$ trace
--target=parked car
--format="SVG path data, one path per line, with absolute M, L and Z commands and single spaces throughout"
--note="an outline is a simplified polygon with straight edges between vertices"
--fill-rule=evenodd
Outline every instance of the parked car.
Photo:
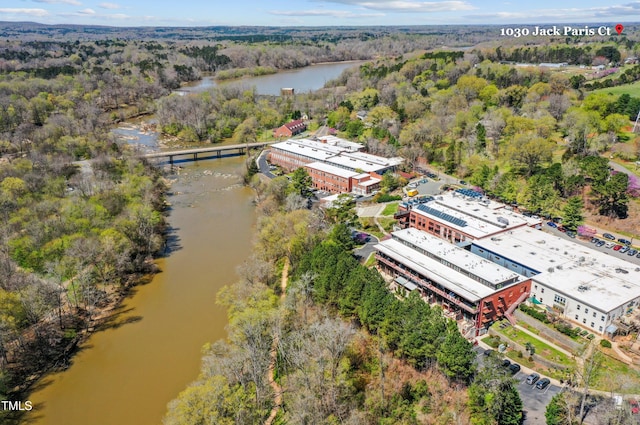
M 608 233 L 604 233 L 603 236 L 605 239 L 614 240 L 616 239 L 614 235 Z
M 533 385 L 539 380 L 540 376 L 540 375 L 536 373 L 533 373 L 529 375 L 526 380 L 526 383 L 530 385 Z
M 543 378 L 536 383 L 536 388 L 542 390 L 544 389 L 550 384 L 550 380 L 547 378 Z
M 504 359 L 502 363 L 502 366 L 505 367 L 510 367 L 511 363 L 510 360 L 506 359 Z
M 595 243 L 594 244 L 600 241 L 601 240 L 595 237 L 592 237 L 591 239 L 591 243 Z
M 635 249 L 630 249 L 627 253 L 627 255 L 632 257 L 636 255 L 638 251 Z
M 487 349 L 483 352 L 484 356 L 490 356 L 496 351 L 492 349 L 491 349 Z
M 640 413 L 640 405 L 639 405 L 637 400 L 635 399 L 629 399 L 629 404 L 631 409 L 631 413 L 635 415 Z
M 613 248 L 614 251 L 619 251 L 622 247 L 622 245 L 618 245 L 616 244 Z
M 627 245 L 631 245 L 631 242 L 628 240 L 623 238 L 619 238 L 617 241 L 622 244 Z
M 605 248 L 609 248 L 607 249 L 613 248 L 615 244 L 613 242 L 609 242 L 605 244 Z
M 566 228 L 562 226 L 558 226 L 557 229 L 561 232 L 566 233 L 567 231 L 567 229 Z
M 547 225 L 553 228 L 557 228 L 557 224 L 551 221 L 550 221 L 546 223 L 548 224 Z
M 629 249 L 629 247 L 625 245 L 626 246 L 622 246 L 622 247 L 619 251 L 620 253 L 624 253 L 628 251 Z
M 510 372 L 515 375 L 516 374 L 521 370 L 521 366 L 518 364 L 514 363 L 509 366 L 509 368 Z
M 601 247 L 605 245 L 606 242 L 602 240 L 599 240 L 596 244 L 597 247 Z
M 576 238 L 576 232 L 572 231 L 567 231 L 567 233 L 566 233 L 568 237 L 572 238 Z

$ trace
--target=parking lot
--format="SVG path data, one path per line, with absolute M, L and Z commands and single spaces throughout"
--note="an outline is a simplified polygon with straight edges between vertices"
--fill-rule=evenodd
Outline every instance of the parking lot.
M 518 381 L 517 386 L 521 398 L 523 403 L 523 410 L 525 413 L 524 425 L 546 425 L 545 414 L 546 408 L 552 397 L 561 391 L 561 387 L 552 384 L 541 390 L 532 385 L 527 384 L 526 380 L 530 373 L 535 372 L 523 366 L 520 371 L 513 376 Z M 481 367 L 485 358 L 484 353 L 484 348 L 478 346 L 474 349 L 478 354 L 478 362 Z
M 640 266 L 640 259 L 636 255 L 632 256 L 628 256 L 626 252 L 622 253 L 611 248 L 606 248 L 606 244 L 599 247 L 595 244 L 590 242 L 590 239 L 582 239 L 578 237 L 574 238 L 571 238 L 556 228 L 549 227 L 546 222 L 542 225 L 544 231 L 579 244 L 582 244 L 590 247 L 590 248 L 627 261 L 636 266 Z M 598 239 L 608 242 L 614 242 L 614 244 L 619 244 L 618 242 L 609 240 L 598 236 Z

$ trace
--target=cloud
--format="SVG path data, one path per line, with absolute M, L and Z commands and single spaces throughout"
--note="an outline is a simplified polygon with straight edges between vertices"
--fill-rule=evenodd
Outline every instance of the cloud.
M 428 13 L 472 10 L 476 8 L 465 1 L 440 1 L 430 2 L 406 0 L 315 0 L 320 2 L 333 3 L 356 6 L 367 9 L 392 12 L 411 13 Z
M 532 17 L 541 22 L 546 20 L 561 21 L 575 21 L 593 19 L 635 16 L 640 16 L 640 1 L 627 3 L 627 4 L 588 8 L 543 9 L 513 12 L 480 13 L 465 16 L 466 18 L 479 20 L 494 19 L 505 21 L 510 20 L 531 20 Z
M 98 20 L 108 21 L 117 20 L 127 20 L 132 18 L 131 16 L 124 14 L 104 14 L 98 13 L 94 10 L 90 8 L 84 9 L 76 12 L 66 13 L 60 13 L 57 15 L 63 17 L 88 18 Z
M 382 13 L 360 13 L 348 11 L 334 10 L 316 9 L 314 10 L 290 11 L 279 11 L 275 10 L 267 12 L 273 15 L 295 17 L 309 16 L 316 17 L 325 16 L 323 17 L 346 18 L 357 18 L 380 17 L 385 15 Z
M 114 10 L 120 9 L 123 7 L 118 4 L 105 2 L 103 3 L 101 3 L 98 5 L 100 8 Z
M 25 15 L 33 17 L 41 17 L 48 16 L 49 12 L 43 9 L 33 8 L 0 8 L 0 15 Z
M 33 0 L 33 1 L 38 3 L 55 4 L 65 4 L 77 6 L 83 5 L 80 1 L 76 0 Z

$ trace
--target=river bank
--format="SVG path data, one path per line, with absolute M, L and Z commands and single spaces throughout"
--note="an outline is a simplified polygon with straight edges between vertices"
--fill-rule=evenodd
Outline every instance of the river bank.
M 62 372 L 50 374 L 38 383 L 30 397 L 35 408 L 24 417 L 30 423 L 44 425 L 69 425 L 131 423 L 142 425 L 158 425 L 166 411 L 166 404 L 198 376 L 202 345 L 225 337 L 226 309 L 215 304 L 215 296 L 220 288 L 236 280 L 236 268 L 249 256 L 255 221 L 252 191 L 243 186 L 240 175 L 244 167 L 244 157 L 234 157 L 184 165 L 178 174 L 169 176 L 174 181 L 169 195 L 170 211 L 169 255 L 155 261 L 160 271 L 133 288 L 117 309 L 117 314 L 108 326 L 98 328 L 81 344 L 68 369 Z

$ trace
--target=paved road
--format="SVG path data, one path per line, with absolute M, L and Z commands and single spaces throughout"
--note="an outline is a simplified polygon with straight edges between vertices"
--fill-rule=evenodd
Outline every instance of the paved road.
M 256 160 L 260 173 L 264 174 L 266 176 L 271 179 L 275 178 L 276 176 L 272 173 L 270 171 L 269 165 L 267 161 L 267 156 L 270 150 L 266 149 L 260 153 L 260 154 Z
M 380 241 L 374 235 L 370 235 L 370 241 L 366 243 L 366 244 L 359 248 L 354 250 L 354 256 L 363 261 L 364 261 L 375 251 L 373 247 Z
M 626 253 L 620 253 L 619 251 L 615 251 L 611 248 L 606 248 L 605 246 L 599 247 L 592 243 L 590 243 L 590 239 L 588 240 L 584 240 L 578 237 L 574 238 L 570 238 L 564 233 L 556 229 L 549 226 L 545 222 L 543 225 L 543 231 L 560 237 L 578 244 L 589 246 L 589 248 L 593 249 L 629 262 L 630 263 L 635 266 L 640 266 L 640 258 L 637 258 L 637 256 L 630 256 Z M 609 240 L 598 237 L 606 242 L 609 242 Z M 634 245 L 638 245 L 636 241 L 634 241 Z M 613 241 L 611 242 L 618 243 Z
M 560 392 L 562 388 L 557 385 L 551 384 L 543 390 L 536 389 L 534 385 L 530 385 L 526 383 L 526 379 L 530 373 L 535 372 L 521 365 L 522 369 L 514 377 L 518 380 L 517 387 L 523 403 L 523 409 L 525 413 L 525 417 L 523 425 L 546 425 L 545 413 L 546 408 L 552 397 Z M 483 355 L 485 348 L 477 345 L 474 349 L 478 354 L 478 364 L 482 367 L 486 356 Z M 540 374 L 542 379 L 544 376 Z

